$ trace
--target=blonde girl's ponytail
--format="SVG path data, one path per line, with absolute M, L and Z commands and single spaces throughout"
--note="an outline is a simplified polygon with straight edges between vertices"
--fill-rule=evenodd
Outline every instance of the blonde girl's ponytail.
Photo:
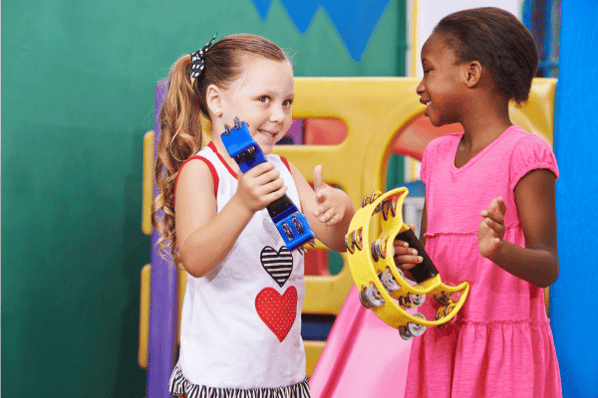
M 152 212 L 152 223 L 155 229 L 161 234 L 156 244 L 159 248 L 159 252 L 170 248 L 174 263 L 178 265 L 179 259 L 175 229 L 174 194 L 176 178 L 179 169 L 183 162 L 199 151 L 202 142 L 201 109 L 200 100 L 193 87 L 194 79 L 190 79 L 191 55 L 185 55 L 178 59 L 172 67 L 169 76 L 169 88 L 159 115 L 161 134 L 157 147 L 157 153 L 154 170 L 156 183 L 159 193 L 154 200 Z

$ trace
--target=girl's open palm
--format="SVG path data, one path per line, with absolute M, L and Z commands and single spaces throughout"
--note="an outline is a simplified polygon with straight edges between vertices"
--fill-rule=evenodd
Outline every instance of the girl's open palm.
M 506 213 L 506 205 L 501 196 L 493 200 L 487 209 L 481 212 L 482 219 L 479 225 L 478 232 L 478 241 L 480 254 L 484 257 L 491 259 L 499 249 L 503 239 L 505 231 L 504 221 L 504 217 Z
M 326 184 L 323 179 L 322 170 L 322 165 L 317 165 L 314 169 L 313 175 L 314 189 L 316 196 L 317 208 L 314 213 L 314 216 L 327 226 L 331 226 L 337 224 L 344 218 L 346 209 L 345 202 L 339 195 L 343 195 L 341 191 Z

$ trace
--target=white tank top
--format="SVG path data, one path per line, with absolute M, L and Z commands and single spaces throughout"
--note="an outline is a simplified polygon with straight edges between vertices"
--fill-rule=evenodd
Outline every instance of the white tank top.
M 187 380 L 193 384 L 211 387 L 248 389 L 286 386 L 304 381 L 306 368 L 304 348 L 300 334 L 302 309 L 304 297 L 304 267 L 303 256 L 297 252 L 289 252 L 270 217 L 266 209 L 256 212 L 242 232 L 225 260 L 209 274 L 199 279 L 188 275 L 181 320 L 181 344 L 178 366 Z M 218 213 L 237 191 L 237 176 L 218 153 L 214 145 L 210 143 L 197 154 L 209 166 L 213 174 Z M 266 159 L 276 167 L 288 188 L 286 193 L 300 211 L 299 196 L 286 160 L 276 155 L 267 155 Z M 214 244 L 218 245 L 218 237 L 214 237 Z

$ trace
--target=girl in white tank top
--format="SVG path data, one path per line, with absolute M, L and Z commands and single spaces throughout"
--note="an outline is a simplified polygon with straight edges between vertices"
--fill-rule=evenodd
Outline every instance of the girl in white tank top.
M 294 98 L 292 65 L 282 50 L 266 39 L 251 35 L 235 35 L 207 45 L 195 53 L 180 58 L 171 69 L 169 91 L 160 115 L 162 131 L 156 165 L 156 180 L 160 191 L 155 208 L 163 217 L 155 217 L 155 227 L 163 233 L 160 249 L 170 247 L 175 263 L 187 270 L 188 278 L 182 313 L 180 356 L 171 376 L 170 391 L 173 396 L 216 396 L 221 397 L 254 396 L 309 397 L 309 388 L 305 376 L 305 356 L 300 331 L 301 310 L 304 297 L 303 256 L 297 251 L 289 251 L 265 208 L 270 203 L 286 194 L 304 214 L 316 237 L 332 250 L 345 251 L 344 238 L 354 212 L 353 205 L 345 193 L 324 183 L 320 165 L 314 169 L 313 189 L 297 169 L 282 157 L 271 154 L 274 144 L 282 138 L 291 125 L 291 104 Z M 266 155 L 267 161 L 243 173 L 227 152 L 219 136 L 236 117 L 247 123 L 251 136 Z M 199 113 L 210 119 L 213 133 L 209 144 L 198 151 L 202 138 Z

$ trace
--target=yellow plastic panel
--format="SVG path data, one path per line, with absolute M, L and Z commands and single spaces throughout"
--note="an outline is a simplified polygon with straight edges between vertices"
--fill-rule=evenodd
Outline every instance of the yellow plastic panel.
M 556 85 L 557 80 L 553 78 L 536 78 L 533 82 L 528 102 L 519 109 L 511 102 L 510 109 L 511 121 L 525 130 L 541 136 L 552 146 L 553 142 L 554 104 Z
M 148 352 L 149 332 L 150 310 L 150 300 L 151 292 L 150 288 L 151 280 L 151 265 L 147 264 L 141 269 L 140 306 L 139 329 L 138 365 L 143 369 L 147 369 L 148 363 Z
M 154 153 L 154 131 L 149 131 L 144 135 L 143 144 L 143 170 L 142 193 L 142 230 L 145 235 L 149 236 L 152 234 L 151 211 L 153 196 L 153 175 Z
M 317 364 L 319 358 L 325 346 L 325 341 L 304 341 L 304 346 L 306 354 L 306 375 L 309 379 L 313 373 Z

